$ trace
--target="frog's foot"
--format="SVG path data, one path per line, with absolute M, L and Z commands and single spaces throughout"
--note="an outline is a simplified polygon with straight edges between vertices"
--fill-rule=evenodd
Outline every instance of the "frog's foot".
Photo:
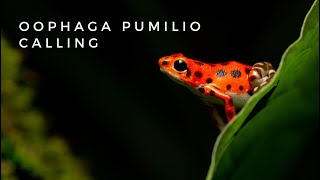
M 260 89 L 266 85 L 271 81 L 275 74 L 275 70 L 270 62 L 259 62 L 255 64 L 254 64 L 250 73 L 249 74 L 249 79 L 253 89 L 252 93 L 254 94 L 260 90 Z
M 236 115 L 236 109 L 233 103 L 233 100 L 231 96 L 224 93 L 218 88 L 212 85 L 208 84 L 209 85 L 200 86 L 202 87 L 197 88 L 199 92 L 207 96 L 213 96 L 224 101 L 224 107 L 226 114 L 226 116 L 229 123 Z

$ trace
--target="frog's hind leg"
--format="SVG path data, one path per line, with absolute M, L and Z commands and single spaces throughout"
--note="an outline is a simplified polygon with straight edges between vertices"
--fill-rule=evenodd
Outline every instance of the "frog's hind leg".
M 252 66 L 252 69 L 250 73 L 249 74 L 249 79 L 253 89 L 253 94 L 254 94 L 259 91 L 259 90 L 270 82 L 273 78 L 276 72 L 271 63 L 267 62 L 258 62 Z

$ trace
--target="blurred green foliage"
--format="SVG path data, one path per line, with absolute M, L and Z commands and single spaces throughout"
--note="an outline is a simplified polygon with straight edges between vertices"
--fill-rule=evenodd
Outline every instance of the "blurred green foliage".
M 32 103 L 35 91 L 32 85 L 32 77 L 37 77 L 32 73 L 22 67 L 23 56 L 22 52 L 12 47 L 8 41 L 1 34 L 1 179 L 6 179 L 10 180 L 23 179 L 64 180 L 76 179 L 79 180 L 87 180 L 91 179 L 83 163 L 73 155 L 66 142 L 61 137 L 48 135 L 46 119 L 43 114 L 32 105 Z
M 315 1 L 306 17 L 301 30 L 300 38 L 291 45 L 286 51 L 282 57 L 281 63 L 272 82 L 253 97 L 242 110 L 234 121 L 225 128 L 218 138 L 215 145 L 212 162 L 208 173 L 207 180 L 216 179 L 312 179 L 316 171 L 315 159 L 313 151 L 315 147 L 314 139 L 317 133 L 317 128 L 319 117 L 319 5 L 318 0 Z M 308 164 L 301 167 L 301 163 L 307 159 L 311 160 Z

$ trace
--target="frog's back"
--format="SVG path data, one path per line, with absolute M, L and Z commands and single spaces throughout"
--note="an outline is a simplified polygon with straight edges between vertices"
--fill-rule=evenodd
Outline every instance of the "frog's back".
M 210 64 L 211 68 L 211 78 L 213 79 L 212 84 L 216 87 L 220 89 L 225 92 L 229 92 L 237 94 L 242 94 L 246 93 L 252 89 L 250 82 L 248 79 L 249 78 L 249 74 L 252 68 L 251 66 L 240 63 L 236 61 L 226 61 L 228 62 L 214 64 Z

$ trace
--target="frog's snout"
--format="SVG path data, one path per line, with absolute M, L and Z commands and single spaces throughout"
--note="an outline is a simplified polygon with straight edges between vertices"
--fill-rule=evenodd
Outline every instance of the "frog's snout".
M 167 57 L 163 57 L 159 59 L 158 63 L 160 67 L 161 68 L 169 65 L 170 63 L 170 59 L 166 56 Z

